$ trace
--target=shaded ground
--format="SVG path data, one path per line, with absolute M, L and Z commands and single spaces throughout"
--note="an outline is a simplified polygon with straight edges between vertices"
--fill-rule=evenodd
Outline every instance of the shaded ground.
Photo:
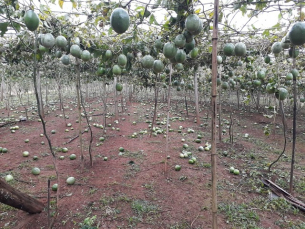
M 202 120 L 196 124 L 192 107 L 188 119 L 182 103 L 178 103 L 171 112 L 170 128 L 168 150 L 166 150 L 166 104 L 158 105 L 158 119 L 155 131 L 150 138 L 149 122 L 153 117 L 153 103 L 145 102 L 128 104 L 117 120 L 112 114 L 107 118 L 106 133 L 100 128 L 92 126 L 96 124 L 103 124 L 103 109 L 100 101 L 91 101 L 87 109 L 90 114 L 93 133 L 93 168 L 89 164 L 88 147 L 90 136 L 86 131 L 83 135 L 84 143 L 85 167 L 82 172 L 80 159 L 79 138 L 65 145 L 70 139 L 78 135 L 77 111 L 75 103 L 71 102 L 66 105 L 66 123 L 56 103 L 48 108 L 49 112 L 46 118 L 47 129 L 57 157 L 64 155 L 66 159 L 57 161 L 60 178 L 60 191 L 59 211 L 53 228 L 90 228 L 85 219 L 89 217 L 93 221 L 92 225 L 103 228 L 211 228 L 211 192 L 210 151 L 198 151 L 198 147 L 210 141 L 210 120 L 206 110 L 201 111 Z M 218 178 L 219 228 L 305 228 L 305 218 L 303 213 L 292 207 L 282 199 L 270 200 L 268 190 L 261 186 L 260 177 L 270 178 L 279 185 L 287 190 L 289 177 L 291 153 L 291 118 L 288 119 L 288 146 L 285 155 L 272 169 L 272 173 L 267 172 L 268 164 L 277 158 L 283 147 L 282 127 L 280 117 L 276 117 L 276 125 L 272 125 L 274 119 L 269 119 L 260 114 L 242 110 L 238 111 L 234 107 L 234 145 L 229 144 L 228 125 L 230 107 L 224 107 L 222 117 L 223 129 L 227 130 L 222 136 L 223 142 L 218 144 Z M 30 121 L 20 122 L 0 128 L 0 146 L 8 148 L 8 153 L 0 154 L 0 176 L 11 174 L 16 178 L 10 184 L 45 203 L 47 202 L 47 180 L 50 179 L 52 186 L 56 181 L 56 175 L 51 154 L 45 137 L 40 137 L 43 128 L 34 111 L 29 111 Z M 0 228 L 47 228 L 47 211 L 32 216 L 25 213 L 0 204 Z M 299 126 L 295 176 L 295 196 L 305 202 L 305 144 L 303 134 L 305 130 L 303 126 Z M 195 164 L 189 164 L 188 159 L 178 157 L 183 150 L 190 151 L 197 160 Z M 55 218 L 56 193 L 52 192 L 51 207 L 51 220 Z M 14 108 L 9 113 L 18 118 L 24 108 Z M 32 167 L 38 167 L 42 170 L 39 176 L 31 175 Z M 67 185 L 65 181 L 70 176 L 76 177 L 75 185 Z M 234 175 L 228 171 L 231 166 L 240 169 L 240 175 Z M 271 135 L 265 136 L 263 127 L 269 123 Z M 28 158 L 21 155 L 24 150 L 31 152 Z M 73 153 L 77 155 L 77 160 L 70 160 L 69 155 Z M 19 125 L 15 133 L 11 133 L 10 127 Z M 202 136 L 201 143 L 194 142 L 198 135 Z M 69 148 L 67 154 L 59 151 L 64 147 Z M 175 165 L 182 165 L 181 171 L 175 171 Z M 7 117 L 7 111 L 2 109 L 2 118 Z M 304 119 L 303 115 L 299 114 L 300 125 Z M 104 142 L 98 141 L 101 136 L 106 137 Z M 124 147 L 125 151 L 120 154 L 119 147 Z M 71 122 L 73 130 L 65 125 Z M 34 155 L 40 158 L 36 161 L 32 160 Z M 188 149 L 183 149 L 184 143 L 188 144 Z M 83 129 L 87 128 L 83 118 Z M 51 130 L 55 130 L 56 134 L 51 134 Z M 247 139 L 244 134 L 250 134 Z M 27 144 L 24 139 L 30 139 Z M 133 138 L 134 132 L 138 135 Z

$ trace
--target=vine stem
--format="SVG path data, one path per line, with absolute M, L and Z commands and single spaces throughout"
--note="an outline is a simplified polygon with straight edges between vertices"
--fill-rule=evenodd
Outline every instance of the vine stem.
M 284 153 L 286 149 L 286 145 L 287 141 L 286 136 L 286 121 L 283 105 L 281 100 L 279 100 L 279 104 L 281 112 L 282 118 L 283 127 L 284 137 L 284 147 L 282 152 L 276 160 L 269 165 L 268 170 L 270 173 L 271 171 L 271 167 L 276 163 L 277 163 Z

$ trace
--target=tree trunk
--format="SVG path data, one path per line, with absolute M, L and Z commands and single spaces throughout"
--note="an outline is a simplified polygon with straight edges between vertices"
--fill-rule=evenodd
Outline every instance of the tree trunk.
M 23 193 L 9 185 L 6 181 L 1 178 L 0 179 L 0 202 L 10 206 L 27 212 L 31 214 L 40 213 L 44 209 L 44 205 L 40 202 L 34 198 L 28 195 Z

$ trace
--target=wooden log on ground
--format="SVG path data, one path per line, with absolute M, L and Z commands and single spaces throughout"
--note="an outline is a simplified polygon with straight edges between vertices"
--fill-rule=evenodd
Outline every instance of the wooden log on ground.
M 10 206 L 27 212 L 31 214 L 40 213 L 44 208 L 44 204 L 32 197 L 28 195 L 23 193 L 9 185 L 6 181 L 1 178 L 0 179 L 0 202 Z

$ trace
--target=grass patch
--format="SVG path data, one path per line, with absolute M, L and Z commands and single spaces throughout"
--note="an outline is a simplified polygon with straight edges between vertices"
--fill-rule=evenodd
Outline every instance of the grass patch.
M 225 214 L 227 224 L 235 227 L 249 229 L 257 229 L 259 228 L 257 224 L 259 221 L 259 215 L 254 211 L 250 209 L 249 209 L 247 204 L 237 204 L 233 202 L 234 203 L 220 203 L 219 206 L 219 211 Z
M 131 207 L 135 214 L 136 214 L 141 217 L 143 217 L 145 215 L 157 213 L 159 211 L 159 207 L 147 201 L 143 200 L 135 200 L 131 203 Z

